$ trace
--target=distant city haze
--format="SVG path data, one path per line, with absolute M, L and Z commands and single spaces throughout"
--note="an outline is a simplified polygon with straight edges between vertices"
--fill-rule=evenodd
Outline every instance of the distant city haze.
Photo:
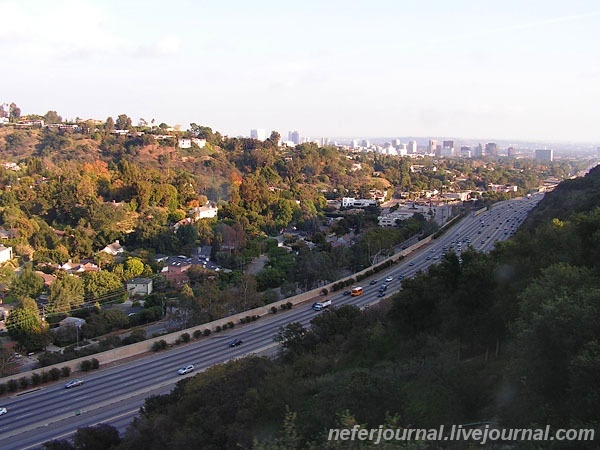
M 275 1 L 133 1 L 99 0 L 13 1 L 0 1 L 0 59 L 2 63 L 0 102 L 16 102 L 24 115 L 55 110 L 64 118 L 105 118 L 126 114 L 136 123 L 141 119 L 186 127 L 193 122 L 231 136 L 250 136 L 250 129 L 280 132 L 285 139 L 291 129 L 311 137 L 445 136 L 489 140 L 600 142 L 600 4 L 594 0 L 506 1 L 502 2 L 381 0 L 348 2 L 335 0 L 285 2 Z

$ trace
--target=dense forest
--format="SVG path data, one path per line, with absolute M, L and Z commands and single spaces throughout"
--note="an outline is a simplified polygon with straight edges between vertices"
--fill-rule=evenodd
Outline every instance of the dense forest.
M 556 428 L 599 428 L 600 311 L 599 257 L 600 253 L 600 168 L 596 167 L 584 178 L 566 182 L 545 198 L 513 238 L 499 244 L 491 254 L 464 251 L 461 264 L 452 252 L 439 264 L 403 283 L 403 290 L 393 298 L 365 311 L 346 306 L 315 317 L 309 330 L 296 323 L 281 329 L 275 339 L 282 344 L 278 359 L 251 357 L 214 367 L 195 377 L 180 381 L 170 394 L 148 398 L 138 418 L 123 437 L 115 436 L 113 430 L 79 429 L 76 441 L 80 445 L 92 436 L 110 437 L 116 449 L 202 448 L 207 449 L 242 448 L 266 449 L 369 448 L 375 444 L 358 441 L 327 442 L 328 429 L 355 425 L 430 428 L 454 424 L 479 423 L 502 427 L 533 428 L 549 425 Z M 598 448 L 596 442 L 517 442 L 510 448 Z M 465 448 L 466 442 L 395 442 L 383 448 Z M 476 448 L 498 448 L 476 444 Z

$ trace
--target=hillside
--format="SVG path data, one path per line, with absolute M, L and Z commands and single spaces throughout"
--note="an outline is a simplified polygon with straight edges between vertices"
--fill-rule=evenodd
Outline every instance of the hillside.
M 600 284 L 599 280 L 600 230 L 600 203 L 593 195 L 600 180 L 600 170 L 594 170 L 583 180 L 571 181 L 549 194 L 546 204 L 562 210 L 561 221 L 553 220 L 548 205 L 536 212 L 540 222 L 523 230 L 490 255 L 464 252 L 462 265 L 452 253 L 430 271 L 404 283 L 404 289 L 392 301 L 364 312 L 347 306 L 314 318 L 310 331 L 290 325 L 278 336 L 284 347 L 280 358 L 274 361 L 253 357 L 219 366 L 180 382 L 172 394 L 147 400 L 142 419 L 134 424 L 119 449 L 192 447 L 199 441 L 206 448 L 302 449 L 307 448 L 371 448 L 370 443 L 327 442 L 327 429 L 357 425 L 429 428 L 462 423 L 483 422 L 502 427 L 528 428 L 548 424 L 552 427 L 598 427 L 600 420 L 598 368 L 600 364 Z M 398 445 L 392 448 L 464 448 L 465 442 Z M 545 442 L 544 448 L 594 448 L 597 443 L 569 442 L 565 444 Z M 531 448 L 527 442 L 516 442 L 512 448 Z

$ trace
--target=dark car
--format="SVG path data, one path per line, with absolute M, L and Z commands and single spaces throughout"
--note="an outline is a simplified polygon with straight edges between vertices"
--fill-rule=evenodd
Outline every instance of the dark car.
M 373 280 L 372 281 L 371 279 L 370 284 L 373 285 L 377 284 L 377 280 L 375 279 Z
M 343 292 L 343 296 L 346 296 L 351 295 L 351 291 L 347 290 Z
M 242 344 L 243 342 L 242 340 L 238 338 L 239 339 L 235 339 L 229 343 L 229 347 L 236 347 Z

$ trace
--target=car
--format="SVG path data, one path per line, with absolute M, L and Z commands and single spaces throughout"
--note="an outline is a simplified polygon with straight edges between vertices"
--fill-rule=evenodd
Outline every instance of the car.
M 242 344 L 244 342 L 241 339 L 237 338 L 235 339 L 229 343 L 229 347 L 236 347 Z
M 432 257 L 428 256 L 427 255 L 426 260 L 430 260 L 431 258 Z
M 183 375 L 194 371 L 195 369 L 194 365 L 191 365 L 191 364 L 181 368 L 177 371 L 179 375 Z
M 415 263 L 414 262 L 410 262 L 409 265 L 411 267 L 415 265 Z
M 391 276 L 389 276 L 385 278 L 386 283 L 387 282 L 391 282 L 393 281 L 393 277 Z
M 83 385 L 84 381 L 81 379 L 74 379 L 72 380 L 71 380 L 64 385 L 65 388 L 68 389 L 79 386 Z
M 6 407 L 0 407 L 0 415 L 8 414 L 7 413 L 8 411 Z
M 372 281 L 371 279 L 370 284 L 373 285 L 377 284 L 377 280 L 375 279 L 373 280 Z
M 400 275 L 396 278 L 401 281 L 402 280 L 404 279 L 404 275 Z
M 351 291 L 347 290 L 343 292 L 343 296 L 346 296 L 351 295 Z
M 377 297 L 384 297 L 386 295 L 384 291 L 381 291 L 379 292 Z

